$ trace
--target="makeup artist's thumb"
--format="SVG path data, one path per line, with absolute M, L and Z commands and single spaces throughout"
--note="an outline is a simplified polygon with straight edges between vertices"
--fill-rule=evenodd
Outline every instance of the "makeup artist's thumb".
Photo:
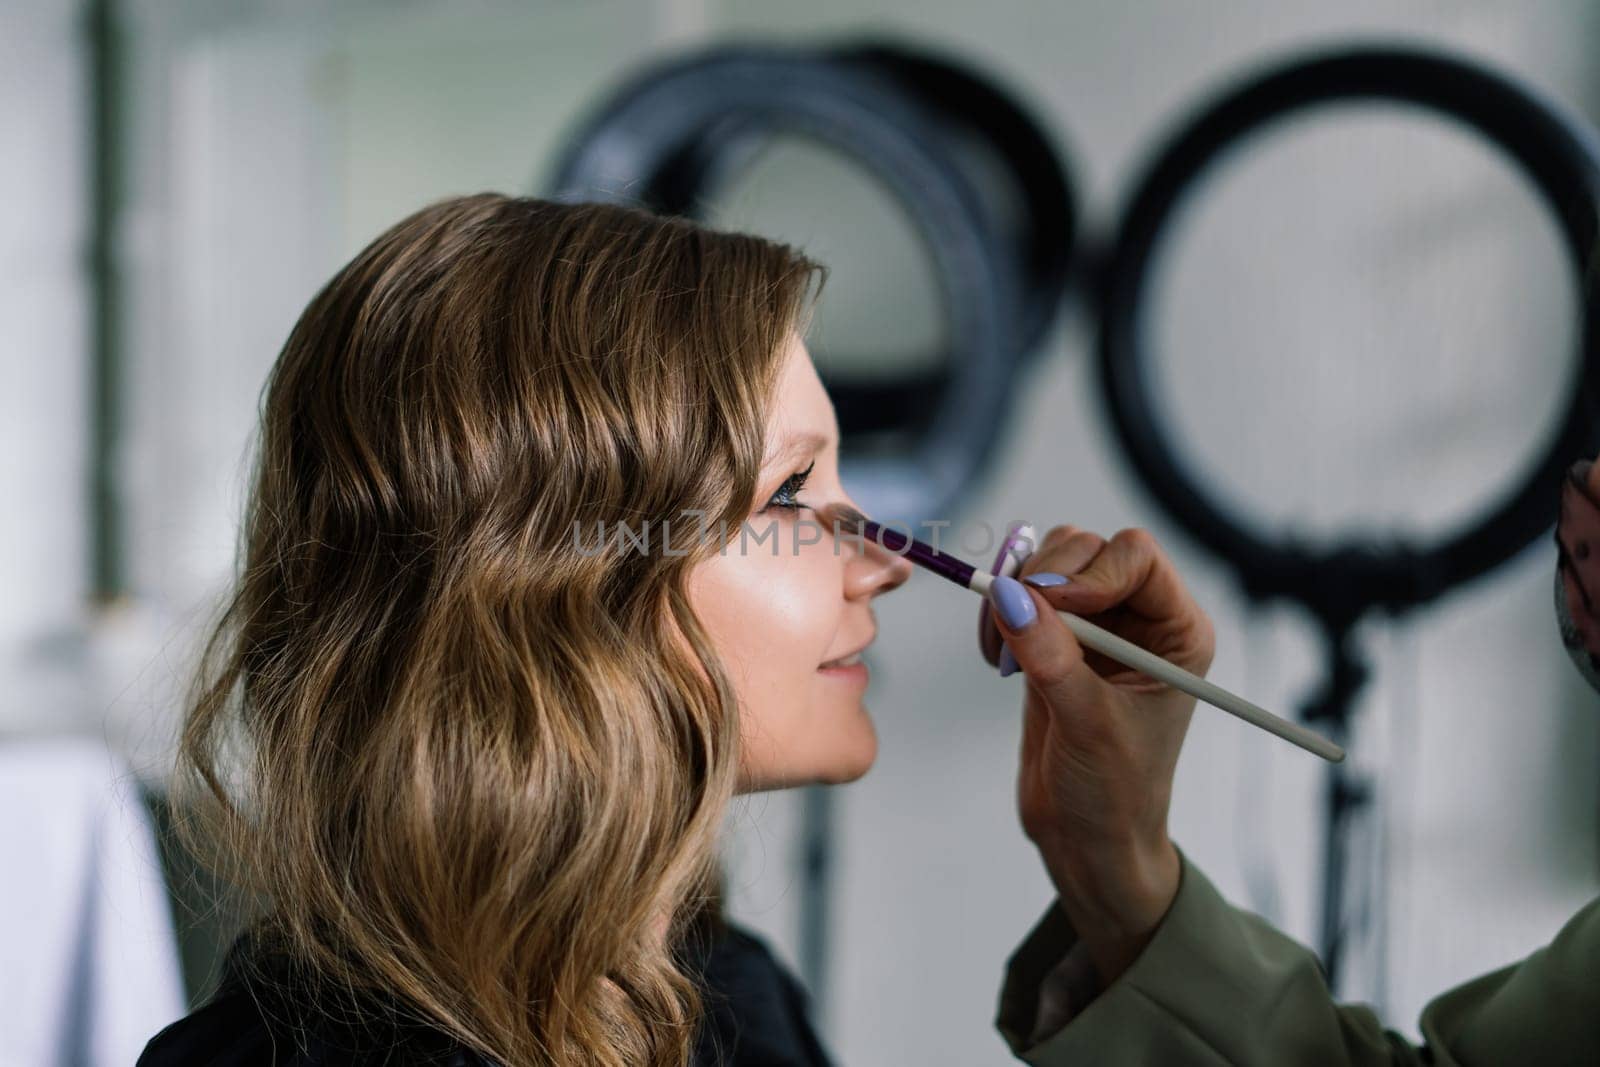
M 1038 686 L 1071 702 L 1096 699 L 1104 682 L 1085 662 L 1081 645 L 1055 609 L 1038 593 L 1022 582 L 1010 577 L 997 577 L 992 584 L 989 594 L 997 627 L 1005 644 L 1000 657 L 1000 669 L 1003 676 L 1020 669 Z

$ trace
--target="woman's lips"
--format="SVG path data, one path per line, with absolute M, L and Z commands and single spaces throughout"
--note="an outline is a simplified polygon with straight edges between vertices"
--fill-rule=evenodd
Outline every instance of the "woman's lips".
M 864 647 L 852 653 L 826 662 L 819 666 L 818 673 L 838 679 L 862 685 L 867 683 L 869 676 L 868 666 L 862 657 Z
M 829 670 L 844 667 L 853 666 L 873 643 L 877 634 L 876 627 L 867 634 L 865 639 L 850 652 L 836 658 L 825 661 L 819 666 L 819 670 Z
M 869 669 L 866 663 L 857 656 L 852 656 L 853 662 L 848 665 L 825 665 L 818 668 L 818 673 L 834 678 L 858 684 L 865 685 L 869 678 Z

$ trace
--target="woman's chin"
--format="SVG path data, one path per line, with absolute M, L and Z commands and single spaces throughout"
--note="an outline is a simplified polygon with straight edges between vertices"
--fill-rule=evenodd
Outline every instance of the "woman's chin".
M 874 764 L 877 753 L 877 736 L 869 721 L 863 716 L 865 726 L 864 735 L 855 739 L 848 749 L 842 749 L 835 760 L 830 761 L 829 772 L 818 778 L 821 784 L 838 785 L 853 782 L 864 776 Z
M 856 781 L 865 775 L 875 763 L 878 750 L 878 739 L 874 725 L 864 706 L 858 704 L 841 716 L 834 717 L 837 707 L 813 710 L 805 735 L 786 740 L 769 734 L 746 739 L 738 793 L 760 792 L 814 785 L 841 785 Z
M 858 766 L 840 770 L 820 779 L 818 784 L 833 785 L 842 785 L 851 783 L 860 779 L 871 769 L 872 761 L 869 760 Z

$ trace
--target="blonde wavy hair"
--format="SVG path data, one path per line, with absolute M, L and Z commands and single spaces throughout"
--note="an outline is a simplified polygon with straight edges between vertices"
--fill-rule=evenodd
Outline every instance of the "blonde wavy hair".
M 704 1008 L 672 945 L 722 907 L 716 840 L 737 777 L 738 708 L 730 682 L 685 595 L 689 570 L 720 546 L 679 516 L 699 510 L 707 527 L 737 531 L 756 494 L 768 404 L 790 330 L 803 332 L 828 270 L 787 245 L 630 207 L 483 194 L 438 202 L 397 223 L 344 266 L 304 309 L 272 371 L 263 396 L 256 467 L 242 531 L 240 577 L 208 643 L 184 723 L 174 781 L 181 837 L 251 900 L 245 928 L 288 958 L 327 1011 L 335 993 L 385 992 L 428 1024 L 503 1064 L 686 1064 Z M 673 552 L 576 535 L 619 520 L 656 531 L 672 520 Z M 672 919 L 665 944 L 652 929 L 664 915 Z

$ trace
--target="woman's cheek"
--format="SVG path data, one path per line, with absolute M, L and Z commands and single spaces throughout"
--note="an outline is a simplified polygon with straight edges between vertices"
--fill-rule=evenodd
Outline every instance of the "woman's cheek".
M 826 659 L 838 627 L 843 583 L 829 556 L 817 557 L 815 547 L 802 549 L 798 554 L 781 554 L 776 558 L 763 558 L 762 594 L 765 601 L 762 612 L 769 629 L 762 642 L 769 655 L 796 669 L 812 671 Z

